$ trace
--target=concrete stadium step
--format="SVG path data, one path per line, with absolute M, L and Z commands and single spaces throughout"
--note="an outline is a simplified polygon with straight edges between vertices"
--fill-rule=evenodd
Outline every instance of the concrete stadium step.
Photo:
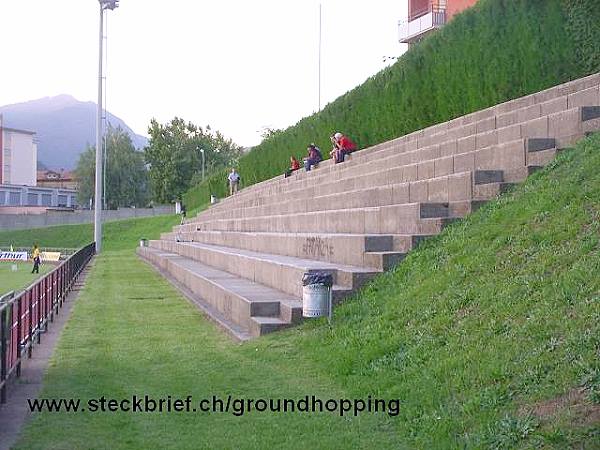
M 366 267 L 381 268 L 388 264 L 383 260 L 391 257 L 386 253 L 404 254 L 416 247 L 422 241 L 430 235 L 369 235 L 347 234 L 299 233 L 271 233 L 249 232 L 206 231 L 200 232 L 196 231 L 178 234 L 174 233 L 165 233 L 160 239 L 174 241 L 179 239 L 184 242 L 196 242 L 281 255 L 342 264 Z M 382 253 L 381 257 L 376 255 Z
M 534 148 L 538 151 L 552 144 L 552 139 L 519 139 L 500 146 L 455 155 L 434 160 L 360 176 L 355 176 L 306 189 L 300 189 L 282 194 L 260 197 L 252 203 L 262 206 L 277 203 L 284 203 L 293 199 L 297 201 L 308 195 L 315 203 L 315 197 L 324 197 L 340 191 L 344 194 L 352 195 L 355 202 L 363 194 L 358 192 L 367 188 L 367 186 L 376 187 L 382 184 L 388 192 L 382 195 L 388 195 L 394 180 L 409 182 L 404 180 L 421 181 L 412 185 L 414 194 L 408 201 L 450 201 L 469 198 L 451 194 L 452 185 L 457 187 L 457 183 L 465 170 L 474 171 L 477 183 L 483 183 L 486 176 L 490 182 L 501 180 L 489 177 L 491 173 L 493 177 L 498 177 L 501 172 L 494 170 L 494 166 L 502 165 L 510 170 L 521 168 L 527 163 L 526 149 Z M 231 211 L 215 210 L 199 215 L 193 222 L 204 220 L 209 217 L 227 216 Z M 554 156 L 548 155 L 547 161 L 532 160 L 533 165 L 543 165 Z M 403 186 L 397 184 L 394 191 L 402 195 Z M 431 195 L 423 195 L 426 181 Z M 378 199 L 370 194 L 365 197 L 372 201 Z M 447 185 L 445 177 L 453 175 L 460 178 L 449 178 Z M 449 195 L 445 195 L 444 186 L 447 186 Z M 251 213 L 250 209 L 244 208 L 245 214 Z M 242 211 L 242 206 L 231 210 Z M 346 192 L 356 190 L 358 195 Z M 319 192 L 326 195 L 315 195 Z M 371 203 L 363 206 L 372 206 Z
M 437 184 L 432 179 L 469 171 L 502 169 L 507 170 L 519 168 L 527 164 L 526 149 L 534 148 L 538 149 L 552 144 L 552 139 L 544 138 L 532 138 L 524 139 L 520 138 L 509 142 L 478 150 L 471 150 L 461 153 L 396 167 L 391 162 L 382 169 L 367 165 L 358 169 L 355 173 L 350 173 L 348 177 L 309 187 L 299 187 L 282 193 L 260 196 L 255 199 L 237 204 L 233 203 L 230 210 L 244 209 L 306 198 L 320 197 L 337 193 L 365 189 L 369 187 L 386 186 L 399 182 L 411 182 L 429 180 L 430 185 Z M 451 201 L 465 198 L 446 196 L 436 196 L 428 197 L 418 196 L 410 201 Z M 193 221 L 199 221 L 210 216 L 230 213 L 224 209 L 214 210 L 210 209 L 196 217 Z M 543 161 L 534 160 L 529 165 L 543 165 Z M 415 186 L 415 191 L 423 191 L 422 187 Z M 438 180 L 437 185 L 444 184 L 442 180 Z M 435 156 L 438 152 L 428 156 Z
M 197 224 L 197 231 L 206 231 L 277 232 L 307 233 L 317 229 L 325 233 L 376 234 L 437 234 L 449 223 L 453 221 L 452 217 L 420 219 L 406 219 L 396 214 L 393 206 L 384 208 L 364 208 L 356 210 L 343 210 L 330 212 L 308 213 L 291 216 L 272 216 L 248 219 L 226 220 Z
M 470 200 L 472 196 L 471 188 L 472 176 L 470 171 L 457 174 L 447 175 L 414 182 L 388 184 L 378 185 L 383 182 L 374 179 L 372 188 L 361 188 L 354 190 L 316 196 L 303 196 L 295 198 L 288 194 L 270 197 L 269 201 L 261 205 L 243 208 L 239 207 L 226 211 L 221 211 L 200 217 L 188 223 L 198 223 L 203 219 L 208 220 L 227 219 L 243 217 L 255 217 L 269 215 L 299 213 L 328 210 L 383 206 L 419 202 L 442 202 L 466 200 Z M 502 181 L 502 173 L 498 171 L 475 171 L 478 184 L 495 181 Z
M 229 332 L 237 336 L 247 334 L 257 336 L 287 327 L 300 320 L 302 306 L 299 298 L 287 294 L 200 263 L 173 253 L 165 252 L 154 248 L 146 247 L 138 249 L 138 254 L 142 257 L 168 273 L 176 280 L 184 285 L 200 299 L 211 310 L 215 310 L 222 316 L 228 318 L 220 323 Z
M 394 207 L 393 212 L 401 217 L 408 218 L 418 218 L 443 217 L 447 216 L 447 202 L 411 202 L 387 205 L 379 207 L 372 207 L 359 205 L 354 207 L 345 207 L 345 205 L 336 204 L 330 209 L 325 209 L 314 211 L 283 211 L 268 208 L 261 214 L 254 214 L 250 213 L 240 215 L 235 213 L 242 210 L 234 210 L 226 214 L 208 217 L 203 221 L 199 221 L 191 222 L 178 228 L 182 231 L 189 231 L 200 230 L 203 228 L 194 228 L 195 224 L 199 226 L 207 223 L 237 219 L 258 219 L 262 220 L 269 217 L 304 217 L 311 214 L 320 214 L 319 218 L 325 215 L 333 215 L 339 212 L 350 212 L 354 213 L 363 210 L 367 210 L 372 213 L 379 210 Z M 260 230 L 246 230 L 249 231 L 262 231 Z M 232 231 L 240 231 L 238 230 L 229 230 Z
M 377 269 L 337 264 L 289 256 L 277 255 L 227 247 L 197 243 L 165 241 L 150 241 L 150 246 L 159 250 L 178 254 L 185 257 L 209 266 L 260 284 L 264 285 L 300 298 L 302 294 L 302 276 L 308 272 L 323 272 L 331 274 L 338 289 L 348 293 L 352 292 L 381 271 Z M 383 259 L 389 264 L 391 256 Z
M 262 216 L 266 213 L 279 214 L 286 214 L 294 212 L 307 212 L 327 209 L 361 207 L 383 206 L 391 204 L 399 204 L 417 202 L 443 202 L 465 200 L 470 200 L 472 188 L 471 171 L 450 174 L 419 181 L 398 183 L 388 182 L 390 178 L 398 177 L 403 180 L 402 167 L 391 171 L 366 177 L 349 178 L 346 182 L 330 183 L 320 189 L 331 187 L 334 192 L 329 194 L 329 189 L 322 195 L 313 195 L 316 189 L 308 191 L 300 197 L 294 197 L 295 193 L 289 193 L 267 197 L 263 197 L 258 201 L 260 205 L 246 208 L 238 207 L 228 211 L 219 210 L 200 215 L 187 223 L 195 223 L 208 220 L 256 215 L 255 210 Z M 475 171 L 474 175 L 478 184 L 496 181 L 502 181 L 502 175 L 500 171 Z M 411 177 L 407 171 L 406 177 Z
M 406 204 L 367 208 L 342 209 L 283 215 L 274 215 L 246 218 L 228 219 L 200 222 L 174 227 L 174 231 L 202 231 L 206 230 L 258 232 L 283 232 L 300 233 L 311 232 L 316 229 L 324 233 L 377 234 L 431 234 L 427 231 L 421 231 L 419 226 L 425 219 L 434 218 L 448 218 L 449 203 L 412 203 Z

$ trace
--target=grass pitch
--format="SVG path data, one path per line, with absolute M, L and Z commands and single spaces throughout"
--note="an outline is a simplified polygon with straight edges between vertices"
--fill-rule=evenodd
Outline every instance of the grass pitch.
M 31 284 L 37 279 L 43 276 L 43 274 L 50 272 L 55 266 L 50 264 L 44 263 L 40 265 L 39 274 L 32 274 L 33 263 L 29 262 L 21 262 L 15 263 L 2 261 L 0 264 L 0 296 L 8 292 L 13 290 L 17 291 L 25 288 Z M 17 270 L 13 271 L 13 265 L 16 265 Z

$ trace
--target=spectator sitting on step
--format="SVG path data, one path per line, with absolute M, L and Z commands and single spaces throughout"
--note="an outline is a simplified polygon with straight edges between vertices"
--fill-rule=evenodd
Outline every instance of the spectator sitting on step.
M 320 149 L 312 142 L 307 149 L 308 153 L 308 157 L 304 159 L 304 166 L 306 171 L 310 171 L 312 167 L 318 165 L 318 163 L 322 161 L 322 155 Z
M 289 177 L 295 171 L 299 169 L 300 169 L 300 164 L 298 160 L 293 156 L 291 156 L 290 159 L 290 168 L 286 170 L 285 174 L 284 175 L 285 178 Z
M 336 164 L 344 162 L 346 155 L 351 153 L 357 149 L 356 144 L 346 136 L 339 132 L 337 132 L 332 136 L 331 140 L 334 146 L 330 154 Z

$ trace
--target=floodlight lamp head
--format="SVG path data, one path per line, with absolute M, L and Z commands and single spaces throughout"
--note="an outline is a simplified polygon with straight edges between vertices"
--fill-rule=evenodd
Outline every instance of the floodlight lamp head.
M 99 1 L 101 5 L 102 9 L 108 9 L 112 10 L 116 9 L 119 5 L 119 0 L 99 0 Z

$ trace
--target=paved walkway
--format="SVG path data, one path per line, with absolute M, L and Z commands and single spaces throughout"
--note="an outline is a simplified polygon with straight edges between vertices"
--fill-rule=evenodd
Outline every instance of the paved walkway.
M 8 387 L 7 403 L 0 406 L 0 450 L 9 450 L 16 442 L 23 426 L 30 416 L 27 399 L 36 398 L 41 390 L 43 378 L 57 342 L 64 327 L 70 316 L 72 308 L 84 284 L 88 272 L 93 264 L 93 259 L 84 270 L 70 292 L 54 320 L 49 326 L 47 332 L 42 335 L 41 343 L 33 348 L 32 358 L 23 360 L 21 375 L 19 379 L 12 379 Z

